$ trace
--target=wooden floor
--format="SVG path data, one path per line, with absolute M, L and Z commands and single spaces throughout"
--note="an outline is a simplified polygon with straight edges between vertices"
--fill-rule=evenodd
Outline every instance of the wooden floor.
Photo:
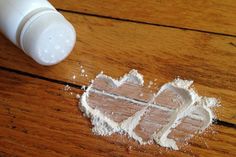
M 50 0 L 55 6 L 74 26 L 77 32 L 77 43 L 71 55 L 64 61 L 56 66 L 46 67 L 38 65 L 7 40 L 4 36 L 0 34 L 0 157 L 11 157 L 15 156 L 28 157 L 36 156 L 45 157 L 59 157 L 112 156 L 116 157 L 125 156 L 225 156 L 236 156 L 236 8 L 235 0 L 200 0 L 196 1 L 180 0 L 150 0 L 146 1 L 136 0 L 123 1 L 117 0 Z M 222 106 L 215 109 L 217 116 L 216 122 L 209 128 L 207 132 L 190 140 L 189 144 L 179 151 L 173 151 L 154 145 L 141 146 L 126 137 L 115 135 L 111 137 L 100 137 L 92 134 L 90 121 L 84 117 L 78 107 L 78 100 L 74 97 L 77 93 L 82 94 L 81 86 L 89 84 L 89 80 L 94 78 L 102 69 L 106 74 L 117 78 L 132 69 L 136 69 L 144 75 L 147 82 L 157 77 L 157 86 L 172 80 L 178 76 L 185 79 L 191 79 L 195 81 L 195 88 L 199 94 L 219 98 Z M 79 76 L 82 64 L 88 77 Z M 62 89 L 68 84 L 72 87 L 69 92 Z M 76 79 L 72 79 L 75 74 Z

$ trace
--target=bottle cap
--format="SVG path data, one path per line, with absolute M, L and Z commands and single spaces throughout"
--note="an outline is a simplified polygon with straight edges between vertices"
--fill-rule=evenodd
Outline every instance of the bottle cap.
M 58 12 L 54 10 L 44 11 L 37 14 L 33 16 L 27 21 L 22 30 L 20 36 L 20 45 L 24 52 L 33 58 L 37 63 L 44 65 L 53 65 L 58 63 L 67 57 L 72 50 L 75 44 L 76 40 L 76 33 L 73 26 Z

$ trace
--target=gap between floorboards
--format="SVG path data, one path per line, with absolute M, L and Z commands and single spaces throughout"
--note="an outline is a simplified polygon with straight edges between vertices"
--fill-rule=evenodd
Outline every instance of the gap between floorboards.
M 141 24 L 156 26 L 160 27 L 164 27 L 169 28 L 182 30 L 189 31 L 199 32 L 204 33 L 217 35 L 224 36 L 232 37 L 236 37 L 236 35 L 235 35 L 224 33 L 215 32 L 202 30 L 198 29 L 187 28 L 185 27 L 181 27 L 166 25 L 154 23 L 149 22 L 139 21 L 129 19 L 113 17 L 103 15 L 99 15 L 90 13 L 88 13 L 77 11 L 68 10 L 64 9 L 56 8 L 58 11 L 71 13 L 83 15 L 96 17 L 101 18 L 111 19 L 113 20 L 129 22 Z
M 76 88 L 81 90 L 85 90 L 87 89 L 87 87 L 84 89 L 84 87 L 83 86 L 72 83 L 71 83 L 64 81 L 53 79 L 38 75 L 29 73 L 28 72 L 24 72 L 19 70 L 12 69 L 0 66 L 0 70 L 5 71 L 12 73 L 13 73 L 29 77 L 38 79 L 50 82 L 59 84 L 64 85 L 69 85 L 71 87 Z M 236 129 L 236 124 L 235 124 L 228 122 L 217 119 L 214 119 L 212 124 L 219 125 L 232 128 Z

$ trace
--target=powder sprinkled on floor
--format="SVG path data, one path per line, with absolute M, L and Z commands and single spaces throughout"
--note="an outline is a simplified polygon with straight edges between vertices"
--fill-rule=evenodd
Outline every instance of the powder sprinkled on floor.
M 142 75 L 135 70 L 133 70 L 118 81 L 101 73 L 96 78 L 81 97 L 80 109 L 84 112 L 86 116 L 90 118 L 93 125 L 94 126 L 92 130 L 96 135 L 109 135 L 116 133 L 127 134 L 141 144 L 147 144 L 156 143 L 164 147 L 168 147 L 173 149 L 178 150 L 180 144 L 188 140 L 196 134 L 204 131 L 212 122 L 214 115 L 210 108 L 217 106 L 218 102 L 216 98 L 210 98 L 199 96 L 191 87 L 193 81 L 177 79 L 171 82 L 164 84 L 155 94 L 148 88 L 155 83 L 151 81 L 146 89 L 143 85 L 144 83 Z

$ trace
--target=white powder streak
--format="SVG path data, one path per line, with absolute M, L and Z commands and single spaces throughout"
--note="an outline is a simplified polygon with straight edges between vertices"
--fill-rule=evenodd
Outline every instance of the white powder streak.
M 183 118 L 188 116 L 193 119 L 200 120 L 204 121 L 204 125 L 199 128 L 200 131 L 204 131 L 212 122 L 214 116 L 210 108 L 216 106 L 218 103 L 215 98 L 208 98 L 200 96 L 190 87 L 194 81 L 182 80 L 178 78 L 172 82 L 166 84 L 162 86 L 160 90 L 154 95 L 152 100 L 148 103 L 143 101 L 137 100 L 132 99 L 127 97 L 113 94 L 103 91 L 98 90 L 93 88 L 93 81 L 86 91 L 81 97 L 80 107 L 87 117 L 90 117 L 93 125 L 94 125 L 93 132 L 99 135 L 110 135 L 115 132 L 120 133 L 126 133 L 131 137 L 136 140 L 141 144 L 152 143 L 153 140 L 158 144 L 162 146 L 171 148 L 177 150 L 179 149 L 174 139 L 169 139 L 168 136 L 172 130 L 178 126 L 181 122 Z M 88 103 L 89 95 L 90 91 L 99 95 L 104 95 L 116 99 L 125 100 L 138 105 L 145 106 L 139 111 L 138 111 L 132 116 L 122 122 L 118 123 L 107 117 L 97 109 L 91 108 Z M 139 123 L 142 117 L 146 112 L 148 107 L 152 107 L 161 110 L 171 112 L 172 114 L 169 122 L 165 125 L 159 131 L 150 136 L 153 137 L 148 142 L 144 142 L 142 138 L 137 135 L 134 131 L 134 129 Z M 155 98 L 161 94 L 165 89 L 171 89 L 175 91 L 184 97 L 186 101 L 185 104 L 175 109 L 171 109 L 162 105 L 158 104 L 153 104 Z M 111 87 L 116 88 L 121 86 L 127 82 L 140 85 L 144 85 L 143 76 L 136 71 L 137 70 L 133 70 L 128 74 L 118 80 L 112 78 L 101 73 L 95 79 L 102 79 L 108 83 Z M 197 112 L 194 115 L 193 112 Z

